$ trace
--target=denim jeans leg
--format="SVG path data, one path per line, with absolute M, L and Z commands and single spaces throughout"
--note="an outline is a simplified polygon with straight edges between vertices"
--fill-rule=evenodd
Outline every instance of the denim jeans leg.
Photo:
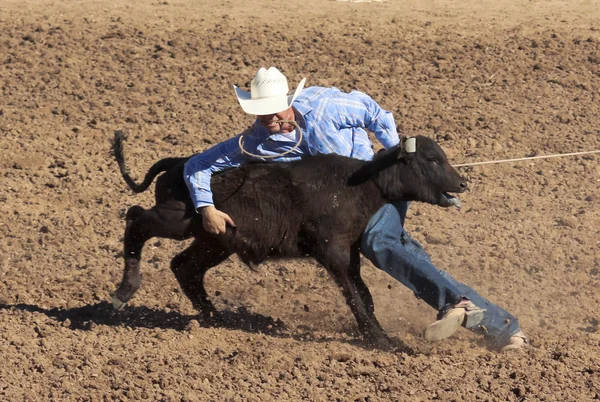
M 363 235 L 361 247 L 364 255 L 371 260 L 374 265 L 387 273 L 413 291 L 416 295 L 438 311 L 456 303 L 462 299 L 467 298 L 476 305 L 485 310 L 482 316 L 475 320 L 467 320 L 466 327 L 476 332 L 489 336 L 499 345 L 507 344 L 509 338 L 520 329 L 516 318 L 498 306 L 488 301 L 468 286 L 455 280 L 446 272 L 440 270 L 433 265 L 429 256 L 420 244 L 409 236 L 402 226 L 409 204 L 403 201 L 395 204 L 387 204 L 383 207 L 371 218 Z
M 378 211 L 371 219 L 363 235 L 361 247 L 363 254 L 373 262 L 378 268 L 383 270 L 410 289 L 420 298 L 439 311 L 449 304 L 453 304 L 461 300 L 462 295 L 444 275 L 431 263 L 429 257 L 420 244 L 412 239 L 404 230 L 401 224 L 407 209 L 407 203 L 401 203 L 397 206 L 388 203 Z

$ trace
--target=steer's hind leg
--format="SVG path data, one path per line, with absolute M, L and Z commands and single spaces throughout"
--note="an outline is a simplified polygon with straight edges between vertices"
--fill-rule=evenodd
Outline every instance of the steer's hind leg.
M 215 309 L 209 298 L 204 286 L 204 278 L 207 271 L 211 268 L 219 264 L 231 255 L 220 242 L 213 238 L 205 238 L 201 239 L 197 239 L 185 250 L 173 258 L 171 262 L 171 268 L 177 280 L 185 295 L 189 298 L 193 305 L 204 317 L 209 318 Z
M 389 348 L 390 344 L 389 339 L 377 321 L 373 313 L 373 304 L 369 294 L 365 294 L 366 285 L 360 281 L 363 285 L 358 284 L 356 278 L 356 265 L 360 263 L 360 256 L 357 251 L 350 247 L 332 244 L 330 241 L 328 249 L 316 256 L 317 260 L 326 267 L 342 291 L 350 308 L 354 315 L 357 321 L 359 329 L 368 342 L 383 348 Z
M 117 289 L 112 295 L 113 305 L 116 309 L 121 309 L 133 296 L 139 288 L 141 283 L 140 262 L 143 247 L 146 241 L 153 237 L 159 237 L 177 239 L 186 239 L 189 220 L 183 220 L 184 211 L 173 209 L 160 213 L 157 205 L 148 211 L 138 205 L 129 209 L 126 216 L 126 226 L 124 238 L 124 269 L 122 281 Z

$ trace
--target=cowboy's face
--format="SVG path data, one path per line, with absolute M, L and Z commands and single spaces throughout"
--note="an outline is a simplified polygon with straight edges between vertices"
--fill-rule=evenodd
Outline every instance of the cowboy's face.
M 269 131 L 270 134 L 280 133 L 285 134 L 292 132 L 295 128 L 290 124 L 286 123 L 282 124 L 276 123 L 276 121 L 281 120 L 290 120 L 295 121 L 295 117 L 293 109 L 291 107 L 283 111 L 275 114 L 263 115 L 258 115 L 257 118 L 258 122 Z

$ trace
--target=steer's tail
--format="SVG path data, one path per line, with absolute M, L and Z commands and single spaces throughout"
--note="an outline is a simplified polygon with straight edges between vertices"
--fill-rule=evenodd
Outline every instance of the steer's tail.
M 166 158 L 159 161 L 150 168 L 141 184 L 137 184 L 130 175 L 124 159 L 123 150 L 123 143 L 126 138 L 125 132 L 116 129 L 113 141 L 112 150 L 113 155 L 117 161 L 122 175 L 127 184 L 136 194 L 145 191 L 150 185 L 156 176 L 176 165 L 186 158 Z

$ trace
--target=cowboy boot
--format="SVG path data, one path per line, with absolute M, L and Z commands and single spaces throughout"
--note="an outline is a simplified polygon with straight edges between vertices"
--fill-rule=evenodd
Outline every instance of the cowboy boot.
M 481 321 L 484 310 L 480 308 L 468 300 L 463 300 L 458 303 L 448 308 L 441 311 L 437 321 L 427 326 L 424 332 L 424 336 L 427 341 L 434 342 L 447 338 L 453 335 L 460 326 L 466 326 L 468 320 L 475 321 Z
M 452 336 L 460 326 L 464 326 L 468 328 L 477 326 L 482 318 L 484 310 L 474 304 L 468 300 L 462 300 L 462 301 L 441 311 L 437 321 L 427 326 L 424 332 L 425 339 L 431 342 L 438 341 Z M 508 339 L 508 343 L 502 346 L 495 346 L 501 352 L 523 348 L 528 344 L 528 338 L 521 329 Z

